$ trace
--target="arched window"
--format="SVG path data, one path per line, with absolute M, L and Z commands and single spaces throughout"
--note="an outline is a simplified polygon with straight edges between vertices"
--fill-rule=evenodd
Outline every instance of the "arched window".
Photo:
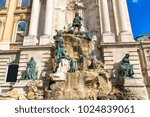
M 31 5 L 31 0 L 20 0 L 19 2 L 19 6 L 23 7 L 27 7 Z
M 14 43 L 19 42 L 23 42 L 23 38 L 27 35 L 27 23 L 25 21 L 21 21 L 17 23 L 16 28 L 14 40 Z
M 18 64 L 14 64 L 16 63 L 8 65 L 7 75 L 6 78 L 6 82 L 16 82 L 17 78 L 18 68 L 19 67 Z
M 5 8 L 6 0 L 0 0 L 0 8 Z

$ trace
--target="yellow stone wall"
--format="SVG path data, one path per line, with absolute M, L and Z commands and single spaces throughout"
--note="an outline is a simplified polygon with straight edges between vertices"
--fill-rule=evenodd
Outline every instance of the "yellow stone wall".
M 19 4 L 20 0 L 6 0 L 6 3 L 5 8 L 0 8 L 0 21 L 2 24 L 0 28 L 0 42 L 5 42 L 14 43 L 14 35 L 16 28 L 16 26 L 18 22 L 23 20 L 27 22 L 29 24 L 31 9 L 30 7 L 20 7 Z

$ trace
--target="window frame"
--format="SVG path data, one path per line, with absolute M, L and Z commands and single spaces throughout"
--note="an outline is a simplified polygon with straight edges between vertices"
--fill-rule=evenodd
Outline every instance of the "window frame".
M 27 21 L 23 20 L 18 22 L 17 21 L 15 28 L 13 40 L 13 43 L 23 43 L 21 42 L 17 42 L 17 34 L 18 34 L 24 33 L 26 37 L 27 33 L 28 25 Z M 18 29 L 19 23 L 23 22 L 27 25 L 26 26 L 25 31 L 19 31 L 19 33 L 18 33 Z
M 7 83 L 16 83 L 14 82 L 7 82 L 7 77 L 10 64 L 11 65 L 17 65 L 18 67 L 18 71 L 19 69 L 19 63 L 8 63 L 7 66 L 5 74 L 5 77 L 4 82 Z M 18 72 L 17 75 L 18 77 Z M 17 78 L 16 77 L 16 79 L 17 79 Z
M 30 1 L 32 0 L 28 0 L 28 6 L 22 6 L 22 1 L 24 0 L 19 0 L 18 3 L 18 7 L 30 7 L 32 2 Z
M 7 0 L 5 0 L 5 4 L 2 8 L 1 6 L 0 9 L 2 9 L 6 8 L 6 6 Z

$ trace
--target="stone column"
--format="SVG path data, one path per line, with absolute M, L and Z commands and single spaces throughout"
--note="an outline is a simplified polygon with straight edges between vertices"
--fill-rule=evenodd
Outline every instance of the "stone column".
M 133 35 L 132 35 L 128 26 L 128 22 L 127 13 L 125 12 L 128 12 L 126 8 L 125 7 L 127 3 L 126 4 L 126 0 L 117 0 L 118 4 L 118 12 L 119 26 L 119 36 L 118 41 L 123 42 L 134 42 Z
M 52 43 L 50 44 L 54 43 L 52 36 L 52 32 L 53 22 L 52 24 L 53 18 L 53 0 L 46 0 L 46 4 L 45 19 L 45 24 L 44 31 L 44 35 L 40 37 L 40 45 L 46 45 Z
M 108 8 L 108 4 L 107 0 L 101 0 L 101 11 L 102 15 L 103 29 L 103 33 L 110 33 L 111 32 L 110 23 L 109 15 Z
M 52 35 L 52 20 L 53 14 L 52 16 L 53 12 L 53 0 L 46 0 L 46 16 L 45 14 L 46 18 L 45 16 L 45 22 L 44 35 Z
M 33 0 L 32 7 L 31 17 L 30 21 L 29 32 L 29 36 L 33 36 L 37 37 L 38 27 L 39 20 L 40 6 L 40 0 Z
M 118 13 L 119 17 L 120 23 L 119 21 L 120 32 L 128 32 L 127 19 L 127 17 L 125 9 L 124 0 L 118 0 L 118 11 L 119 15 Z
M 100 14 L 101 12 L 100 17 L 101 15 L 102 25 L 103 33 L 102 38 L 103 36 L 103 42 L 106 43 L 111 43 L 115 42 L 114 34 L 111 32 L 110 18 L 109 15 L 108 5 L 108 1 L 106 0 L 99 0 L 99 6 L 100 8 L 98 9 L 101 9 L 100 12 L 101 10 Z
M 38 31 L 39 16 L 40 14 L 40 7 L 41 3 L 40 5 L 40 0 L 33 0 L 32 4 L 32 8 L 30 21 L 29 32 L 28 36 L 24 38 L 23 44 L 24 46 L 37 45 L 38 43 L 37 35 Z

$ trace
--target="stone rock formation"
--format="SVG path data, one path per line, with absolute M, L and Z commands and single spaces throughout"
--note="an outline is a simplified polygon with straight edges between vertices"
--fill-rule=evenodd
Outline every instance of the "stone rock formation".
M 48 74 L 45 79 L 40 79 L 28 81 L 23 81 L 27 83 L 26 84 L 25 86 L 27 90 L 25 94 L 21 94 L 21 93 L 14 90 L 8 92 L 0 95 L 0 99 L 10 99 L 21 100 L 19 99 L 26 100 L 24 99 L 31 100 L 84 100 L 117 100 L 115 99 L 122 100 L 134 100 L 141 99 L 143 98 L 139 97 L 136 91 L 126 90 L 119 89 L 112 86 L 112 84 L 110 80 L 112 77 L 112 71 L 104 69 L 104 65 L 100 60 L 96 60 L 96 65 L 94 69 L 89 67 L 91 63 L 90 52 L 91 51 L 89 47 L 90 45 L 90 41 L 85 39 L 80 35 L 67 34 L 63 34 L 64 42 L 64 46 L 66 50 L 67 55 L 68 55 L 72 58 L 77 61 L 79 54 L 83 54 L 84 59 L 82 67 L 84 68 L 78 70 L 74 72 L 69 72 L 70 66 L 69 67 L 70 60 L 65 59 L 61 59 L 59 63 L 57 63 L 56 64 L 54 55 L 51 55 L 50 62 L 51 69 L 48 73 Z
M 26 95 L 18 92 L 19 91 L 12 90 L 10 91 L 6 92 L 8 93 L 0 94 L 0 100 L 27 100 L 26 97 Z

